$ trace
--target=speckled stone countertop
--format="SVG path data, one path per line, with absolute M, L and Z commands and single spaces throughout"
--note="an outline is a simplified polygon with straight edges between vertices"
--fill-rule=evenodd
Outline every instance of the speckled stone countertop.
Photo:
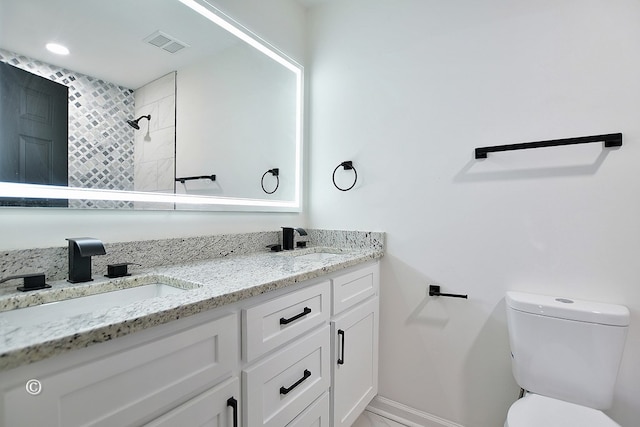
M 51 282 L 52 288 L 27 294 L 17 292 L 4 292 L 0 297 L 0 371 L 39 361 L 70 350 L 83 348 L 95 343 L 103 342 L 154 326 L 245 299 L 382 257 L 384 252 L 381 246 L 340 249 L 319 246 L 284 252 L 259 252 L 198 261 L 177 265 L 151 268 L 137 272 L 133 276 L 116 279 L 99 278 L 94 274 L 95 281 L 80 285 L 73 285 L 63 280 Z M 13 309 L 151 283 L 162 283 L 188 289 L 184 292 L 158 297 L 112 308 L 83 314 L 33 326 L 22 326 L 2 317 L 2 312 Z M 295 256 L 318 252 L 328 252 L 334 254 L 321 260 Z

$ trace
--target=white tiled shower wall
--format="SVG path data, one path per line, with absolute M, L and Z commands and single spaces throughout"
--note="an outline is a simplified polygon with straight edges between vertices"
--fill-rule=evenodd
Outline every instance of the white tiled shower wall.
M 175 92 L 176 73 L 172 72 L 140 88 L 135 91 L 135 117 L 150 115 L 152 120 L 143 119 L 139 122 L 140 130 L 135 131 L 134 190 L 174 193 L 175 147 L 176 118 L 175 111 Z

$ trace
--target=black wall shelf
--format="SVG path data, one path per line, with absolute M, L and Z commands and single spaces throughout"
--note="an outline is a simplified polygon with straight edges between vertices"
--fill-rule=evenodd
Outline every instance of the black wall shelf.
M 599 142 L 604 142 L 604 147 L 617 147 L 622 146 L 622 133 L 612 133 L 614 134 L 609 134 L 560 139 L 523 143 L 496 146 L 480 147 L 475 149 L 475 159 L 487 158 L 487 154 L 491 152 L 509 151 L 527 149 L 547 147 L 569 145 L 581 144 Z

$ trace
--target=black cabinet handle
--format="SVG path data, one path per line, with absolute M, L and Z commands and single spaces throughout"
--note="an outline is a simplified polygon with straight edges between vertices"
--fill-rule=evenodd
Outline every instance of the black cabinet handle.
M 311 376 L 311 372 L 309 370 L 305 369 L 304 373 L 302 378 L 300 379 L 295 383 L 289 387 L 288 388 L 284 387 L 280 387 L 280 394 L 286 395 Z
M 303 311 L 297 315 L 294 316 L 288 319 L 283 318 L 285 317 L 280 318 L 280 323 L 281 325 L 285 325 L 290 323 L 294 321 L 311 313 L 311 309 L 307 307 L 305 307 Z
M 237 400 L 233 397 L 232 397 L 227 400 L 227 406 L 229 406 L 233 408 L 233 427 L 238 427 L 238 404 Z
M 338 330 L 338 334 L 341 338 L 341 356 L 342 357 L 338 358 L 337 363 L 339 365 L 343 365 L 344 363 L 344 356 L 345 336 L 345 332 L 342 330 Z

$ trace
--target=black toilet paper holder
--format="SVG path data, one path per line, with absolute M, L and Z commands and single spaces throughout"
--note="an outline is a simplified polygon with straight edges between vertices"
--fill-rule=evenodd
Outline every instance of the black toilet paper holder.
M 459 294 L 441 293 L 440 290 L 440 286 L 438 285 L 430 285 L 429 288 L 429 296 L 440 296 L 447 297 L 462 298 L 467 299 L 468 295 Z

